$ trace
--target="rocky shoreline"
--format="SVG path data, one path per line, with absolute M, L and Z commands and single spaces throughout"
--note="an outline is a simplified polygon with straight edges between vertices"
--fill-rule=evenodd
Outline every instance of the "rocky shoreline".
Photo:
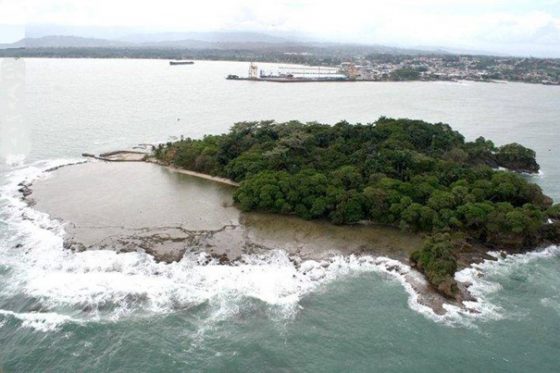
M 402 264 L 387 264 L 380 260 L 385 272 L 396 277 L 402 277 L 418 295 L 418 303 L 431 308 L 438 316 L 446 313 L 446 304 L 458 307 L 468 313 L 477 313 L 475 309 L 467 308 L 464 301 L 476 301 L 468 291 L 469 284 L 460 284 L 456 299 L 446 298 L 429 284 L 420 272 L 411 267 L 408 258 L 411 251 L 421 244 L 421 237 L 387 227 L 365 226 L 335 226 L 325 222 L 309 222 L 297 218 L 255 213 L 241 214 L 232 206 L 231 201 L 212 207 L 219 215 L 226 212 L 235 217 L 229 222 L 224 221 L 214 228 L 205 229 L 179 224 L 127 226 L 122 221 L 120 226 L 107 224 L 85 224 L 67 215 L 53 211 L 52 206 L 44 206 L 45 198 L 41 191 L 43 180 L 38 183 L 39 195 L 33 195 L 35 187 L 29 184 L 22 184 L 20 190 L 24 199 L 36 208 L 65 223 L 66 235 L 64 242 L 65 248 L 77 251 L 97 249 L 111 249 L 119 252 L 144 251 L 158 261 L 169 263 L 181 260 L 186 253 L 205 253 L 209 261 L 214 260 L 223 265 L 242 265 L 245 255 L 258 255 L 278 249 L 287 251 L 295 266 L 306 260 L 312 260 L 327 263 L 338 255 L 373 256 L 379 258 L 391 258 Z M 120 151 L 93 157 L 122 166 L 144 163 L 169 172 L 199 179 L 204 183 L 211 181 L 229 187 L 237 185 L 229 180 L 173 168 L 151 160 L 147 153 L 139 152 Z M 477 248 L 476 253 L 460 263 L 466 267 L 473 263 L 492 258 Z M 93 169 L 99 170 L 98 166 L 108 166 L 112 163 L 98 163 Z M 83 167 L 90 167 L 97 162 L 86 162 Z M 95 193 L 95 188 L 90 188 L 82 193 Z M 201 187 L 207 189 L 209 184 Z

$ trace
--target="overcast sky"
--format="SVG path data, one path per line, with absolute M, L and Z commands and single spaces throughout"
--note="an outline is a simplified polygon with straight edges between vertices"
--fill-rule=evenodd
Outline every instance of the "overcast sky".
M 0 27 L 0 42 L 5 42 L 21 34 L 25 24 L 53 24 L 67 26 L 102 26 L 108 29 L 158 31 L 202 31 L 225 30 L 271 32 L 291 32 L 322 40 L 403 46 L 437 46 L 487 51 L 510 54 L 560 57 L 560 0 L 337 0 L 278 0 L 274 1 L 254 0 L 60 0 L 0 0 L 0 25 L 15 25 L 11 27 Z

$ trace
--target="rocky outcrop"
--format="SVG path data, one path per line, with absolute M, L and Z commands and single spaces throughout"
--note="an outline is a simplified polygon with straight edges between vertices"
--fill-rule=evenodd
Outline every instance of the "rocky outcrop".
M 32 190 L 30 189 L 30 185 L 23 183 L 19 183 L 18 186 L 20 187 L 18 190 L 23 196 L 25 198 L 32 194 Z
M 501 146 L 496 154 L 496 158 L 498 165 L 515 172 L 534 173 L 538 173 L 540 168 L 540 167 L 536 161 L 536 155 L 533 150 L 516 143 Z

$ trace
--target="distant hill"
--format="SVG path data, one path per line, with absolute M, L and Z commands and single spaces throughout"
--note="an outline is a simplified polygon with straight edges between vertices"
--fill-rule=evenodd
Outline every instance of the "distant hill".
M 72 36 L 60 35 L 53 35 L 51 36 L 47 36 L 35 38 L 25 38 L 17 42 L 9 44 L 0 44 L 0 48 L 52 48 L 85 47 L 125 47 L 131 45 L 128 43 L 124 43 L 120 41 Z
M 39 37 L 28 37 L 11 44 L 0 44 L 0 48 L 85 48 L 89 47 L 96 48 L 106 48 L 139 47 L 201 49 L 222 49 L 265 48 L 271 45 L 286 44 L 293 44 L 290 40 L 283 38 L 260 33 L 246 32 L 190 32 L 188 33 L 170 33 L 136 34 L 114 39 L 108 39 L 63 35 L 51 35 Z
M 131 35 L 116 39 L 125 42 L 141 44 L 160 43 L 167 43 L 191 41 L 214 43 L 283 43 L 290 42 L 290 39 L 270 35 L 262 33 L 250 32 L 169 32 L 165 33 L 141 34 Z
M 61 35 L 53 35 L 38 37 L 29 37 L 10 44 L 0 44 L 0 48 L 4 49 L 9 48 L 133 48 L 156 49 L 235 50 L 259 50 L 319 53 L 326 50 L 344 53 L 352 53 L 369 54 L 374 53 L 397 54 L 412 54 L 431 53 L 425 50 L 417 49 L 407 49 L 378 45 L 367 45 L 321 42 L 305 40 L 300 40 L 296 37 L 291 38 L 252 32 L 184 32 L 178 33 L 134 34 L 114 39 L 108 39 Z

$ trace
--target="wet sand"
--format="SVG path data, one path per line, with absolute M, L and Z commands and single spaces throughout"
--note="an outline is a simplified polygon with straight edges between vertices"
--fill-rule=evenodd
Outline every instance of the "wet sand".
M 50 172 L 47 178 L 35 182 L 31 187 L 31 194 L 26 197 L 37 209 L 65 223 L 65 247 L 74 250 L 112 249 L 121 252 L 143 250 L 159 261 L 168 262 L 178 261 L 187 253 L 206 253 L 225 264 L 241 260 L 243 254 L 257 254 L 276 249 L 284 250 L 293 258 L 296 265 L 303 260 L 328 260 L 336 255 L 364 254 L 387 257 L 408 263 L 409 254 L 421 245 L 421 237 L 388 227 L 359 225 L 347 226 L 336 226 L 324 221 L 306 221 L 296 217 L 258 213 L 243 213 L 234 206 L 232 196 L 235 187 L 190 175 L 150 162 L 107 162 L 93 161 L 57 169 Z M 447 302 L 442 296 L 432 291 L 419 273 L 401 266 L 392 266 L 386 269 L 402 275 L 421 296 L 424 303 L 439 313 L 444 313 L 443 304 Z
M 166 168 L 171 171 L 204 179 L 232 186 L 239 186 L 239 184 L 229 179 L 217 176 L 210 175 L 189 170 L 175 167 L 171 165 L 165 164 L 154 157 L 151 152 L 145 149 L 146 147 L 153 147 L 153 145 L 145 144 L 145 146 L 138 148 L 144 148 L 144 151 L 130 150 L 122 150 L 105 153 L 98 155 L 87 153 L 82 153 L 83 156 L 109 162 L 146 162 L 156 164 Z
M 203 179 L 208 180 L 219 183 L 232 186 L 239 186 L 239 184 L 229 179 L 210 175 L 197 172 L 189 170 L 183 169 L 168 165 L 163 164 L 153 158 L 148 158 L 144 161 L 160 165 L 162 167 L 164 167 L 173 172 L 179 173 L 192 176 Z

